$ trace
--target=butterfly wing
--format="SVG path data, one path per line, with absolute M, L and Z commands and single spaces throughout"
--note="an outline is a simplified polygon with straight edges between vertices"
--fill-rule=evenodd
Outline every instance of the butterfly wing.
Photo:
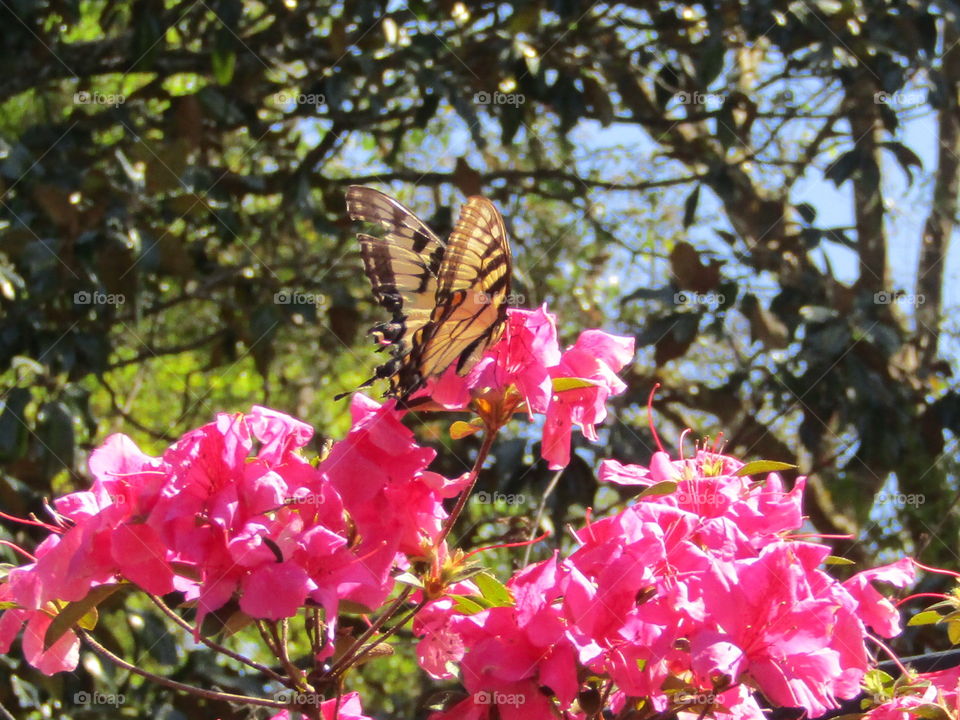
M 388 330 L 384 337 L 404 347 L 412 335 L 429 321 L 435 304 L 437 277 L 446 245 L 412 212 L 394 199 L 372 188 L 351 185 L 346 195 L 348 213 L 352 219 L 379 225 L 385 232 L 382 238 L 360 233 L 361 253 L 367 275 L 371 283 L 375 300 L 395 315 L 391 327 L 377 328 Z
M 374 376 L 360 387 L 368 385 L 378 378 L 388 378 L 392 387 L 386 394 L 404 400 L 433 376 L 439 375 L 456 362 L 458 373 L 465 374 L 502 333 L 511 269 L 510 250 L 503 219 L 492 203 L 482 197 L 471 197 L 462 209 L 459 219 L 446 244 L 409 210 L 385 194 L 371 188 L 352 186 L 347 191 L 347 208 L 351 218 L 378 225 L 385 231 L 382 237 L 360 234 L 361 256 L 377 302 L 394 314 L 392 320 L 372 328 L 391 349 L 392 359 L 378 368 Z
M 502 333 L 507 309 L 506 300 L 510 290 L 511 268 L 511 252 L 503 218 L 491 202 L 483 197 L 471 197 L 463 207 L 457 223 L 447 243 L 447 249 L 438 272 L 437 302 L 430 321 L 425 329 L 422 344 L 416 350 L 418 371 L 424 377 L 438 375 L 455 362 L 458 374 L 466 374 Z

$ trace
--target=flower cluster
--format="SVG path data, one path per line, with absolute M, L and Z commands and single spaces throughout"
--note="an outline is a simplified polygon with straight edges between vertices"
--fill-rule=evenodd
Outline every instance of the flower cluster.
M 601 699 L 616 712 L 642 706 L 664 714 L 689 712 L 691 718 L 708 710 L 756 720 L 764 717 L 754 689 L 775 706 L 804 707 L 812 718 L 839 706 L 837 700 L 857 696 L 870 661 L 865 644 L 868 628 L 885 637 L 900 632 L 898 611 L 875 590 L 872 583 L 881 580 L 902 587 L 914 578 L 909 561 L 862 573 L 841 584 L 822 569 L 830 548 L 787 535 L 801 526 L 802 480 L 788 493 L 775 472 L 759 480 L 737 474 L 743 464 L 727 456 L 700 450 L 692 460 L 671 461 L 665 452 L 655 453 L 649 468 L 604 461 L 600 478 L 613 483 L 646 486 L 649 492 L 624 511 L 588 524 L 576 534 L 579 546 L 568 558 L 555 557 L 519 571 L 508 583 L 516 604 L 467 614 L 448 598 L 435 600 L 418 617 L 414 629 L 422 638 L 417 652 L 421 666 L 436 678 L 451 678 L 457 672 L 470 697 L 435 718 L 510 718 L 551 717 L 561 711 L 591 718 Z
M 333 637 L 339 604 L 345 600 L 371 609 L 380 606 L 393 588 L 392 570 L 408 565 L 407 555 L 420 555 L 438 536 L 444 516 L 442 500 L 458 492 L 458 484 L 425 470 L 436 453 L 414 443 L 412 434 L 393 413 L 359 394 L 352 403 L 353 429 L 316 468 L 299 452 L 314 434 L 307 424 L 267 408 L 255 407 L 249 414 L 219 415 L 216 421 L 186 434 L 157 459 L 144 454 L 125 435 L 112 435 L 90 458 L 93 488 L 56 499 L 56 520 L 47 539 L 35 550 L 35 562 L 11 570 L 0 588 L 0 652 L 7 652 L 23 623 L 27 623 L 23 646 L 27 660 L 45 673 L 72 669 L 77 665 L 79 640 L 71 629 L 48 648 L 44 641 L 52 620 L 67 603 L 84 599 L 92 589 L 127 581 L 156 596 L 178 591 L 196 607 L 197 632 L 204 617 L 238 598 L 240 610 L 253 618 L 278 619 L 294 615 L 306 602 L 326 609 L 328 639 Z
M 458 376 L 454 367 L 449 368 L 441 377 L 430 382 L 417 396 L 427 396 L 449 410 L 466 408 L 474 398 L 483 397 L 489 405 L 492 396 L 499 400 L 496 404 L 508 414 L 519 409 L 546 416 L 542 444 L 542 456 L 554 470 L 569 464 L 572 426 L 577 424 L 588 439 L 597 441 L 596 426 L 606 418 L 606 402 L 609 397 L 623 392 L 626 386 L 617 375 L 634 357 L 634 339 L 590 329 L 581 333 L 573 346 L 562 352 L 558 343 L 555 319 L 543 306 L 535 311 L 512 309 L 508 311 L 504 336 L 465 377 Z
M 357 393 L 350 406 L 352 429 L 314 463 L 304 453 L 314 431 L 300 420 L 260 406 L 245 414 L 225 414 L 185 435 L 159 457 L 147 456 L 125 435 L 113 435 L 89 458 L 93 487 L 55 500 L 52 522 L 28 521 L 50 532 L 24 566 L 0 569 L 0 653 L 6 653 L 24 626 L 22 649 L 28 661 L 46 674 L 76 668 L 84 612 L 121 587 L 139 587 L 171 613 L 159 597 L 175 593 L 183 608 L 193 607 L 198 638 L 205 616 L 229 610 L 253 619 L 278 622 L 308 607 L 313 618 L 313 671 L 303 673 L 288 660 L 278 638 L 273 649 L 290 676 L 250 664 L 317 702 L 313 717 L 365 720 L 357 693 L 330 698 L 314 688 L 342 687 L 344 671 L 366 659 L 412 615 L 419 665 L 435 679 L 459 679 L 468 696 L 433 714 L 434 720 L 527 720 L 531 718 L 662 717 L 761 720 L 770 706 L 800 707 L 816 718 L 870 687 L 868 641 L 901 632 L 899 611 L 877 588 L 878 582 L 903 588 L 914 581 L 915 564 L 907 559 L 838 581 L 826 572 L 831 549 L 801 534 L 804 477 L 788 488 L 768 464 L 751 465 L 704 448 L 688 459 L 673 460 L 661 449 L 646 467 L 603 460 L 599 480 L 638 491 L 634 504 L 597 520 L 588 515 L 572 551 L 520 569 L 504 586 L 468 563 L 469 556 L 445 543 L 498 429 L 516 412 L 544 415 L 542 453 L 552 468 L 568 464 L 573 426 L 595 441 L 608 398 L 626 389 L 617 375 L 633 357 L 633 340 L 590 329 L 561 352 L 553 316 L 542 309 L 509 311 L 503 339 L 462 378 L 452 367 L 409 400 L 449 409 L 472 408 L 479 418 L 467 427 L 489 432 L 469 474 L 451 480 L 428 470 L 436 452 L 416 444 L 395 403 L 381 405 Z M 953 717 L 960 700 L 960 670 L 910 676 L 908 684 L 883 686 L 867 720 Z M 338 612 L 376 610 L 365 632 L 344 650 L 337 634 Z M 302 702 L 260 701 L 281 711 L 271 720 L 292 720 Z M 460 496 L 449 516 L 442 502 Z M 398 579 L 405 586 L 388 605 Z

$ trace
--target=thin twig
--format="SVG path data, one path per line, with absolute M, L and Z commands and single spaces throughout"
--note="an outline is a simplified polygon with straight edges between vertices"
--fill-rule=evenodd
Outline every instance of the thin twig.
M 481 468 L 493 445 L 497 432 L 488 428 L 486 432 L 466 485 L 450 515 L 445 522 L 435 544 L 438 548 L 444 541 L 462 512 L 476 483 Z
M 413 590 L 412 586 L 406 585 L 390 607 L 361 635 L 333 665 L 328 671 L 327 675 L 336 675 L 351 664 L 353 660 L 353 654 L 396 613 Z
M 563 472 L 563 467 L 555 473 L 544 492 L 534 518 L 532 525 L 529 539 L 532 541 L 537 537 L 537 533 L 545 506 L 549 497 L 555 489 Z M 531 544 L 526 545 L 523 561 L 523 568 L 529 564 L 529 560 L 533 545 Z
M 255 697 L 204 689 L 178 682 L 146 671 L 122 659 L 95 640 L 87 631 L 78 630 L 81 636 L 93 650 L 121 668 L 158 684 L 172 689 L 217 701 L 256 705 L 281 709 L 287 707 L 287 703 Z
M 289 680 L 269 668 L 206 638 L 201 635 L 200 642 L 215 651 L 244 664 L 266 675 L 272 679 L 285 685 L 292 686 Z M 192 633 L 193 629 L 188 622 L 182 618 L 168 606 L 157 596 L 147 593 L 148 597 L 154 602 L 163 613 L 180 627 L 185 630 Z

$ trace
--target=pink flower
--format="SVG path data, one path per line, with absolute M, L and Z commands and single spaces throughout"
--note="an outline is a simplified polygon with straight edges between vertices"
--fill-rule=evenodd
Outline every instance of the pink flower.
M 902 630 L 899 612 L 893 604 L 876 590 L 871 583 L 878 581 L 889 583 L 902 589 L 915 581 L 915 568 L 910 558 L 904 558 L 892 564 L 860 572 L 843 583 L 844 588 L 855 598 L 858 604 L 858 611 L 864 623 L 884 637 L 893 637 L 899 634 Z

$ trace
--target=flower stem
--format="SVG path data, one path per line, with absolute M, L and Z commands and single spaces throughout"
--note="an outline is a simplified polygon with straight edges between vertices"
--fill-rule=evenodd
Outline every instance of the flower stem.
M 444 541 L 462 512 L 471 494 L 481 469 L 493 445 L 498 429 L 492 429 L 488 426 L 476 459 L 470 473 L 466 487 L 462 491 L 454 508 L 444 524 L 437 539 L 435 544 L 438 548 Z
M 356 659 L 354 655 L 363 644 L 379 630 L 387 621 L 393 617 L 414 589 L 407 584 L 391 605 L 361 636 L 356 639 L 339 660 L 335 661 L 327 674 L 333 676 L 340 675 L 353 664 Z
M 113 653 L 94 639 L 87 631 L 79 630 L 80 634 L 89 646 L 96 652 L 106 658 L 119 667 L 165 687 L 213 700 L 234 703 L 243 703 L 281 709 L 287 707 L 287 703 L 255 697 L 204 689 L 178 682 L 144 670 L 124 660 Z
M 250 667 L 278 682 L 293 688 L 292 681 L 285 678 L 267 667 L 210 640 L 200 635 L 200 642 L 212 650 L 222 654 Z M 178 615 L 157 596 L 149 593 L 148 596 L 164 614 L 180 627 L 191 634 L 193 630 L 190 624 Z

